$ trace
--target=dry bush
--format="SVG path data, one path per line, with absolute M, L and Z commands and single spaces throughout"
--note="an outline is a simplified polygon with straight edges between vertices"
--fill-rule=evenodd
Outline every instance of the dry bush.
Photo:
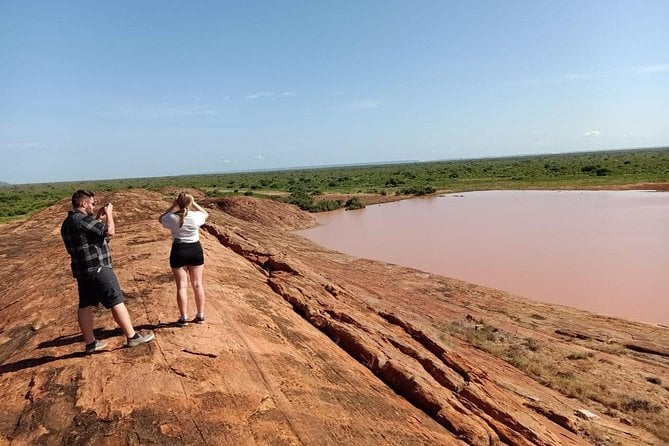
M 602 352 L 614 355 L 624 355 L 628 352 L 625 346 L 619 343 L 615 342 L 611 342 L 609 343 L 589 343 L 588 347 Z
M 500 329 L 482 320 L 467 317 L 463 320 L 454 321 L 436 327 L 441 331 L 462 340 L 507 362 L 523 372 L 539 383 L 555 390 L 568 397 L 575 398 L 585 403 L 598 404 L 605 413 L 612 413 L 632 419 L 636 423 L 669 444 L 669 417 L 660 405 L 639 397 L 631 397 L 627 391 L 601 378 L 602 374 L 592 373 L 598 370 L 611 370 L 614 366 L 613 362 L 605 358 L 596 358 L 592 351 L 564 352 L 563 347 L 558 343 L 543 342 L 532 338 L 523 338 Z M 599 350 L 607 349 L 609 354 L 618 351 L 620 344 L 598 344 Z M 605 436 L 598 436 L 594 431 L 587 437 L 596 444 L 615 444 L 604 442 Z M 645 380 L 656 385 L 662 383 L 658 377 L 650 377 Z
M 591 358 L 595 355 L 591 352 L 574 352 L 566 356 L 566 359 L 573 360 L 582 360 Z
M 599 426 L 593 422 L 589 422 L 581 428 L 581 434 L 592 443 L 597 446 L 623 446 L 623 443 L 613 439 L 608 436 L 607 432 Z

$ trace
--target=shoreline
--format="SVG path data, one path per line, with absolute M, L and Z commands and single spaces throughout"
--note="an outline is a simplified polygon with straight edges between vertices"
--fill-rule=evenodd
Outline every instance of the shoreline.
M 550 191 L 567 190 L 572 191 L 613 191 L 636 190 L 645 190 L 659 192 L 669 192 L 669 182 L 662 182 L 652 183 L 645 182 L 641 183 L 628 183 L 619 185 L 597 186 L 566 186 L 554 187 L 550 186 L 544 187 L 511 189 L 507 188 L 489 189 L 441 189 L 437 190 L 432 194 L 419 196 L 413 195 L 406 195 L 359 193 L 346 194 L 342 193 L 326 193 L 314 197 L 314 202 L 339 199 L 343 201 L 353 197 L 357 197 L 366 205 L 382 204 L 416 198 L 471 192 L 496 191 L 506 190 L 510 191 L 535 190 L 539 191 L 543 190 Z

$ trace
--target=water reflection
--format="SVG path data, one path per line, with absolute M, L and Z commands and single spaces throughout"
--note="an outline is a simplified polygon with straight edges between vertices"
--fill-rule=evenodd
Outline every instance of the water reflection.
M 357 256 L 390 262 L 509 291 L 544 302 L 572 306 L 600 313 L 620 316 L 630 319 L 669 324 L 669 194 L 638 191 L 491 191 L 415 199 L 368 207 L 357 211 L 339 211 L 315 215 L 322 226 L 299 233 L 323 246 Z

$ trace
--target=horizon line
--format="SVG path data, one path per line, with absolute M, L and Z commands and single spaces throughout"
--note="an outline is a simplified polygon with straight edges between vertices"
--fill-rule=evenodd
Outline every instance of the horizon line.
M 67 180 L 21 183 L 11 183 L 0 180 L 0 187 L 7 187 L 37 185 L 54 184 L 83 183 L 109 181 L 174 178 L 195 176 L 218 175 L 227 175 L 244 173 L 279 172 L 306 170 L 314 170 L 332 168 L 358 167 L 373 166 L 429 163 L 476 160 L 549 156 L 556 155 L 569 155 L 595 153 L 669 149 L 669 146 L 655 146 L 651 147 L 642 147 L 596 150 L 561 152 L 519 154 L 458 158 L 448 158 L 429 160 L 401 160 L 369 162 L 297 166 L 259 169 L 245 169 L 230 171 L 216 171 L 199 173 L 164 175 L 145 177 L 129 177 Z

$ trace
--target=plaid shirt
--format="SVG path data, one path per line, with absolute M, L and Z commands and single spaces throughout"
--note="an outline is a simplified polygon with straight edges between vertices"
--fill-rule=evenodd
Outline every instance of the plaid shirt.
M 69 211 L 67 217 L 61 227 L 61 234 L 66 248 L 71 258 L 71 267 L 74 278 L 78 278 L 94 273 L 101 267 L 112 267 L 112 260 L 106 238 L 107 225 L 102 222 L 79 211 Z

